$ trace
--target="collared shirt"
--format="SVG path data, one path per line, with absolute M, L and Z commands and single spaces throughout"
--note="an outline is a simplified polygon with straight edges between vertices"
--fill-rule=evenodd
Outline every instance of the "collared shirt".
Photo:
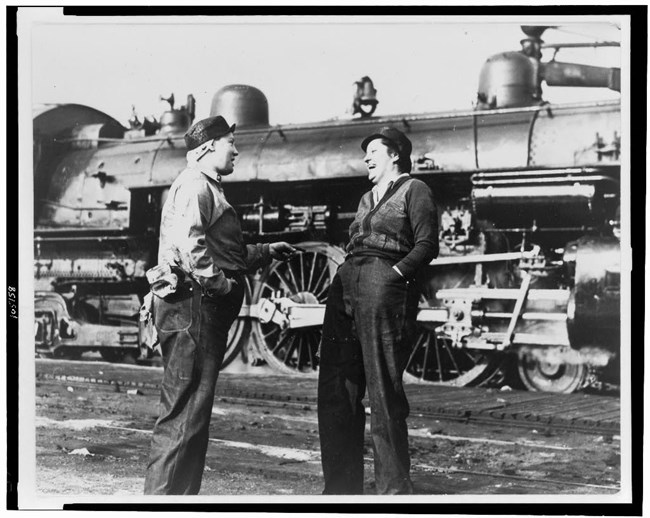
M 240 271 L 253 270 L 271 262 L 269 244 L 245 245 L 239 219 L 233 207 L 227 202 L 220 181 L 220 177 L 215 172 L 201 170 L 199 164 L 190 162 L 187 167 L 172 183 L 162 211 L 158 260 L 160 264 L 164 263 L 175 264 L 208 289 L 220 294 L 226 293 L 230 287 L 223 271 Z
M 380 188 L 379 185 L 375 185 L 372 189 L 374 203 L 375 207 L 383 197 L 388 190 L 390 190 L 394 183 L 401 178 L 406 176 L 406 177 L 410 176 L 409 173 L 403 173 L 398 176 L 392 181 Z

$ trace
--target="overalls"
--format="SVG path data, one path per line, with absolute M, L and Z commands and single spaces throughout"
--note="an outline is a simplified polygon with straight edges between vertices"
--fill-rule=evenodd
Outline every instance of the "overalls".
M 328 295 L 319 364 L 318 413 L 323 470 L 325 482 L 324 494 L 362 494 L 365 410 L 361 402 L 367 386 L 371 410 L 371 429 L 374 458 L 376 490 L 378 494 L 411 494 L 413 490 L 409 475 L 410 461 L 406 420 L 409 414 L 409 407 L 402 385 L 402 377 L 410 354 L 414 336 L 419 292 L 413 283 L 408 284 L 392 267 L 389 260 L 378 257 L 352 257 L 347 259 L 335 276 Z
M 199 284 L 191 280 L 186 280 L 177 292 L 163 299 L 154 298 L 154 321 L 159 338 L 165 367 L 161 390 L 161 413 L 154 426 L 149 464 L 147 468 L 144 494 L 199 494 L 208 442 L 208 435 L 217 378 L 225 354 L 229 329 L 240 311 L 244 294 L 243 274 L 223 271 L 227 277 L 236 279 L 237 283 L 227 295 L 212 297 L 204 296 Z
M 350 230 L 347 259 L 334 277 L 328 296 L 321 345 L 318 392 L 318 412 L 325 494 L 362 494 L 365 410 L 361 402 L 367 386 L 371 412 L 371 430 L 374 459 L 376 493 L 381 494 L 411 494 L 413 490 L 409 475 L 410 461 L 406 420 L 409 414 L 409 406 L 402 385 L 402 376 L 413 346 L 420 289 L 423 267 L 438 253 L 437 212 L 431 191 L 424 183 L 407 175 L 398 178 L 377 202 L 372 191 L 363 196 Z

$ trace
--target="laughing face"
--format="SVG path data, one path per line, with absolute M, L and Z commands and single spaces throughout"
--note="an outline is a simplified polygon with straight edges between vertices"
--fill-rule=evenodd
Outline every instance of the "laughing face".
M 365 156 L 364 161 L 368 170 L 368 177 L 371 182 L 376 185 L 389 176 L 394 173 L 399 156 L 378 138 L 368 143 Z

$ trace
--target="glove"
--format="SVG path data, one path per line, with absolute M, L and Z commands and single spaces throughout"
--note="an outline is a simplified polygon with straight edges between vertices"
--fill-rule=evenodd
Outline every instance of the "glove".
M 176 292 L 179 282 L 178 276 L 167 263 L 166 264 L 158 265 L 150 269 L 146 272 L 146 276 L 153 294 L 160 298 L 164 298 L 169 295 Z

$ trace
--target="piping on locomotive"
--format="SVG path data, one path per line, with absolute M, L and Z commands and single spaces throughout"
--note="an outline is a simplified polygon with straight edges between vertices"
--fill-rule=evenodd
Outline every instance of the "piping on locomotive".
M 521 383 L 531 390 L 570 392 L 594 382 L 596 374 L 616 377 L 620 338 L 620 100 L 552 105 L 542 100 L 541 84 L 607 87 L 620 92 L 620 70 L 542 61 L 544 27 L 524 27 L 523 49 L 490 57 L 481 72 L 476 106 L 473 110 L 374 117 L 378 101 L 370 77 L 359 81 L 354 107 L 357 118 L 308 124 L 269 126 L 267 99 L 261 91 L 246 85 L 228 85 L 215 94 L 210 112 L 237 123 L 237 145 L 241 152 L 236 174 L 222 179 L 228 199 L 239 213 L 246 237 L 252 241 L 287 240 L 304 250 L 287 263 L 276 263 L 249 276 L 245 303 L 231 331 L 224 367 L 240 354 L 247 364 L 265 363 L 282 372 L 312 374 L 317 371 L 320 330 L 329 283 L 344 258 L 343 246 L 359 199 L 369 186 L 359 147 L 362 138 L 385 125 L 399 126 L 413 142 L 413 175 L 430 185 L 438 203 L 441 253 L 429 266 L 418 317 L 420 328 L 407 368 L 408 379 L 461 386 L 483 384 L 496 376 L 516 372 Z M 194 120 L 194 98 L 175 110 L 173 95 L 160 121 L 139 121 L 134 113 L 128 129 L 107 115 L 82 105 L 62 105 L 34 116 L 35 242 L 35 338 L 37 355 L 76 356 L 87 350 L 99 350 L 103 357 L 114 362 L 151 356 L 152 336 L 138 321 L 139 308 L 148 290 L 144 272 L 156 262 L 160 212 L 170 185 L 186 164 L 183 134 Z

